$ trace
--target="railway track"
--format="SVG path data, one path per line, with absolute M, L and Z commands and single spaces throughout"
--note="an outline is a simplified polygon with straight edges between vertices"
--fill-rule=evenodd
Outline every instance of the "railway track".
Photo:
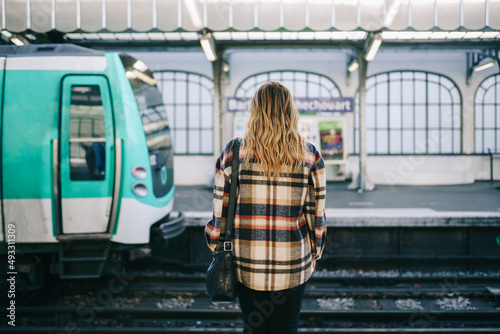
M 130 309 L 107 307 L 97 309 L 87 308 L 43 307 L 25 307 L 17 309 L 18 326 L 11 328 L 0 328 L 0 333 L 139 333 L 171 332 L 175 333 L 196 332 L 204 332 L 233 333 L 241 331 L 241 313 L 235 309 L 221 309 L 198 308 L 203 302 L 208 304 L 208 300 L 200 300 L 195 308 L 183 309 L 134 308 Z M 301 315 L 300 332 L 305 333 L 376 333 L 385 332 L 410 333 L 414 332 L 429 333 L 453 333 L 496 332 L 500 330 L 499 311 L 480 309 L 463 311 L 427 310 L 418 311 L 370 310 L 313 310 L 308 307 L 312 300 L 306 299 Z
M 304 299 L 301 316 L 300 333 L 459 333 L 500 332 L 500 317 L 499 278 L 493 275 L 482 280 L 478 277 L 464 277 L 454 280 L 450 277 L 402 277 L 398 278 L 368 277 L 316 277 L 311 280 Z M 123 285 L 110 284 L 113 278 L 105 278 L 97 281 L 67 282 L 58 288 L 59 294 L 52 293 L 49 289 L 30 306 L 16 308 L 16 327 L 0 327 L 0 333 L 150 333 L 167 332 L 171 333 L 202 332 L 232 333 L 241 332 L 242 324 L 241 315 L 237 304 L 227 304 L 222 307 L 211 304 L 206 295 L 202 275 L 196 274 L 162 275 L 158 273 L 129 273 L 126 280 L 122 279 Z
M 418 294 L 422 292 L 430 293 L 457 292 L 465 291 L 470 292 L 484 292 L 488 286 L 500 287 L 500 275 L 496 273 L 492 275 L 474 275 L 464 276 L 442 275 L 424 276 L 420 275 L 396 276 L 389 277 L 373 275 L 362 277 L 350 276 L 315 275 L 309 281 L 307 292 L 317 294 L 328 294 L 334 292 L 338 294 L 360 293 L 364 292 L 368 294 L 378 293 L 393 294 Z M 127 279 L 127 283 L 123 290 L 130 291 L 164 291 L 183 292 L 204 293 L 206 289 L 204 282 L 205 278 L 203 273 L 188 274 L 180 273 L 176 274 L 156 272 L 129 272 L 124 275 Z M 57 290 L 78 291 L 96 291 L 107 288 L 112 277 L 107 277 L 97 280 L 57 281 Z
M 500 280 L 497 274 L 464 276 L 450 275 L 382 277 L 378 276 L 368 277 L 323 276 L 312 278 L 306 292 L 301 319 L 301 333 L 487 333 L 500 332 Z M 97 280 L 55 282 L 57 290 L 48 289 L 28 307 L 18 307 L 16 311 L 17 327 L 0 327 L 0 333 L 151 333 L 166 332 L 170 333 L 203 332 L 232 333 L 241 332 L 242 325 L 241 316 L 236 304 L 221 309 L 212 306 L 206 296 L 203 274 L 189 274 L 167 275 L 156 272 L 126 273 L 123 285 L 109 285 L 115 277 L 107 277 Z

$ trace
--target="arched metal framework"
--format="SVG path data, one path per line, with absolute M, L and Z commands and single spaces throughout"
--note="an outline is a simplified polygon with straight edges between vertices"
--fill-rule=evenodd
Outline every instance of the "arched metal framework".
M 485 79 L 480 85 L 476 92 L 475 99 L 475 153 L 488 153 L 488 148 L 493 152 L 500 152 L 500 74 L 496 74 Z
M 461 153 L 461 96 L 455 83 L 445 76 L 433 73 L 416 71 L 396 71 L 378 74 L 370 77 L 366 81 L 367 135 L 368 154 L 456 154 Z M 354 145 L 355 153 L 359 153 L 359 110 L 355 111 Z
M 213 93 L 214 85 L 212 79 L 201 74 L 183 71 L 156 71 L 154 74 L 164 102 L 171 127 L 175 154 L 208 155 L 213 154 Z
M 327 77 L 321 74 L 302 71 L 283 70 L 279 71 L 273 71 L 260 73 L 250 76 L 243 80 L 236 90 L 235 95 L 237 97 L 246 97 L 251 98 L 259 86 L 268 81 L 272 80 L 280 82 L 290 89 L 293 97 L 341 97 L 340 91 L 335 83 Z

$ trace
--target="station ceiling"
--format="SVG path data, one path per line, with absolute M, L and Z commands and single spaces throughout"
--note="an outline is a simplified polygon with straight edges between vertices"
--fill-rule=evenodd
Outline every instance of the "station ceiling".
M 481 41 L 500 43 L 500 0 L 2 0 L 1 4 L 1 27 L 6 31 L 23 34 L 29 38 L 38 34 L 57 32 L 71 41 L 98 43 L 131 42 L 147 44 L 164 43 L 177 45 L 197 42 L 201 33 L 212 32 L 213 39 L 225 43 L 240 43 L 260 41 L 267 41 L 271 43 L 313 41 L 323 42 L 362 41 L 372 32 L 382 32 L 383 40 L 398 41 Z

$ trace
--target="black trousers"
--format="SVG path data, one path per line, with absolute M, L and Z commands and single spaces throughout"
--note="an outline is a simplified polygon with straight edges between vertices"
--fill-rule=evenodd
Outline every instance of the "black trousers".
M 306 283 L 291 289 L 276 291 L 259 291 L 250 289 L 238 282 L 237 291 L 244 322 L 244 334 L 265 334 L 269 333 L 276 334 L 288 334 L 297 333 L 298 329 L 299 316 L 303 297 L 306 286 Z

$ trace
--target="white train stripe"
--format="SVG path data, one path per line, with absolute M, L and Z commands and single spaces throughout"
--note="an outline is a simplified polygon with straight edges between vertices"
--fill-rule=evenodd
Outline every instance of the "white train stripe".
M 50 199 L 6 199 L 4 202 L 5 224 L 14 223 L 16 226 L 16 242 L 33 242 L 40 243 L 59 242 L 53 235 L 52 224 L 52 208 Z M 144 244 L 149 243 L 151 225 L 165 216 L 172 210 L 174 201 L 173 198 L 167 206 L 163 208 L 154 207 L 141 203 L 133 198 L 123 198 L 121 202 L 121 210 L 116 235 L 112 236 L 112 241 L 127 244 Z M 75 199 L 75 201 L 84 201 L 88 199 Z M 1 233 L 3 238 L 4 232 Z
M 50 242 L 57 242 L 53 235 L 52 220 L 52 208 L 50 199 L 4 199 L 5 226 L 11 223 L 16 225 L 16 243 L 31 242 L 41 243 Z
M 98 233 L 106 233 L 108 225 L 112 199 L 111 197 L 103 197 L 101 198 L 66 198 L 62 200 L 63 234 Z
M 158 221 L 172 211 L 174 200 L 173 198 L 166 207 L 159 208 L 147 205 L 131 198 L 124 198 L 121 200 L 119 221 L 116 235 L 113 236 L 112 241 L 127 244 L 144 244 L 149 243 L 150 235 L 150 227 L 154 222 Z

